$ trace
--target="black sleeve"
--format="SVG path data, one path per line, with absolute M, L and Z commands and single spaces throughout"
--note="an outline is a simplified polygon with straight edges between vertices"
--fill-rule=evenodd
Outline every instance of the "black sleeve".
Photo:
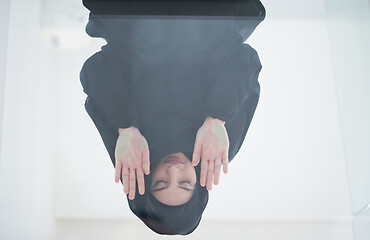
M 137 112 L 130 93 L 130 86 L 124 77 L 118 60 L 111 56 L 106 55 L 103 51 L 99 51 L 86 60 L 80 73 L 80 81 L 83 87 L 83 91 L 87 94 L 94 110 L 107 125 L 108 126 L 118 132 L 118 128 L 127 128 L 131 126 L 140 127 L 137 118 Z
M 206 98 L 203 107 L 204 119 L 209 116 L 225 121 L 227 124 L 233 121 L 250 94 L 253 89 L 254 83 L 258 81 L 258 77 L 262 67 L 258 54 L 250 45 L 244 44 L 240 47 L 232 47 L 232 44 L 227 44 L 222 46 L 213 53 L 209 70 L 209 74 L 210 78 L 209 83 L 209 90 L 206 94 Z
M 245 102 L 240 111 L 232 123 L 227 126 L 226 127 L 229 137 L 230 144 L 229 153 L 229 162 L 233 159 L 239 151 L 245 139 L 253 118 L 256 110 L 260 95 L 260 85 L 258 81 L 255 81 L 247 100 Z

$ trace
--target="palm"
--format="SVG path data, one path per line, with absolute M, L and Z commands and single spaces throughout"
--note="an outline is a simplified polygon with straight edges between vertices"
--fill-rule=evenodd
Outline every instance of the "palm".
M 131 129 L 126 129 L 120 132 L 119 136 L 116 143 L 115 154 L 116 163 L 115 166 L 115 181 L 118 182 L 121 175 L 125 194 L 129 194 L 129 198 L 132 200 L 135 196 L 135 191 L 136 181 L 137 179 L 140 194 L 144 194 L 145 190 L 144 177 L 144 173 L 148 175 L 149 173 L 149 167 L 150 163 L 149 158 L 149 150 L 147 142 L 145 138 L 141 134 L 137 128 Z
M 148 145 L 145 138 L 141 136 L 134 136 L 136 135 L 131 136 L 128 134 L 123 134 L 119 136 L 117 140 L 115 155 L 118 160 L 122 163 L 125 161 L 129 166 L 133 167 L 138 168 L 141 166 L 143 159 L 141 158 L 141 154 L 146 150 Z
M 227 173 L 228 161 L 228 157 L 229 141 L 227 132 L 224 124 L 220 123 L 218 119 L 207 118 L 203 125 L 199 129 L 197 133 L 195 145 L 194 150 L 193 161 L 193 165 L 197 165 L 201 160 L 201 169 L 200 184 L 204 187 L 207 183 L 207 189 L 211 191 L 213 178 L 214 176 L 214 184 L 218 184 L 220 175 L 221 165 L 223 164 L 224 173 Z
M 202 148 L 203 154 L 204 154 L 212 158 L 213 157 L 214 158 L 218 156 L 224 152 L 228 147 L 228 137 L 226 129 L 222 126 L 218 124 L 214 125 L 206 126 L 200 128 L 199 131 L 199 140 L 202 144 L 204 148 Z

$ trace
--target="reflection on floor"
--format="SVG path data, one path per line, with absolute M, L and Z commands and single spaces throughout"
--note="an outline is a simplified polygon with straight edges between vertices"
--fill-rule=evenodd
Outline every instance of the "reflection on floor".
M 202 220 L 201 225 L 190 235 L 185 238 L 190 239 L 200 239 L 205 238 L 215 240 L 224 240 L 229 238 L 236 239 L 267 240 L 353 240 L 352 230 L 350 221 L 272 221 L 226 221 Z M 116 240 L 157 239 L 163 237 L 154 233 L 138 220 L 70 220 L 64 219 L 56 221 L 56 239 L 59 240 Z M 184 239 L 180 236 L 170 238 L 173 239 Z

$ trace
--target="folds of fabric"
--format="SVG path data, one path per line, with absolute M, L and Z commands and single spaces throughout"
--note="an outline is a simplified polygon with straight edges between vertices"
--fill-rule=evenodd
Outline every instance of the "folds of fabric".
M 228 124 L 233 121 L 236 116 L 252 91 L 256 91 L 256 89 L 252 89 L 258 80 L 258 77 L 262 67 L 258 54 L 250 45 L 246 44 L 241 45 L 229 43 L 221 44 L 212 55 L 209 70 L 209 90 L 207 94 L 206 99 L 203 105 L 203 109 L 204 117 L 209 116 L 223 120 Z
M 119 59 L 115 55 L 107 54 L 107 51 L 99 51 L 86 60 L 80 73 L 80 80 L 85 93 L 89 96 L 90 100 L 98 115 L 100 115 L 103 121 L 107 122 L 108 126 L 118 132 L 118 128 L 127 128 L 131 126 L 140 127 L 140 125 L 137 119 L 137 110 L 132 100 L 129 82 L 124 74 L 123 74 L 125 66 L 119 63 Z
M 249 46 L 243 46 L 243 42 L 248 38 L 264 15 L 260 12 L 257 16 L 251 16 L 236 20 L 224 19 L 173 19 L 169 18 L 161 19 L 135 19 L 119 15 L 97 15 L 90 13 L 89 22 L 86 28 L 87 33 L 93 37 L 100 37 L 107 40 L 107 44 L 104 48 L 104 56 L 121 71 L 121 78 L 125 78 L 133 96 L 125 100 L 131 103 L 129 112 L 111 106 L 118 122 L 114 125 L 124 127 L 129 123 L 135 122 L 137 126 L 144 120 L 160 117 L 164 113 L 156 110 L 160 105 L 164 110 L 170 101 L 181 111 L 187 111 L 186 115 L 192 114 L 189 107 L 198 107 L 211 116 L 224 120 L 228 123 L 232 121 L 249 94 L 252 79 L 256 79 L 261 68 L 257 53 Z M 196 104 L 190 104 L 189 99 L 197 98 Z M 198 104 L 205 99 L 203 107 Z M 164 98 L 155 97 L 159 95 Z
M 233 10 L 234 14 L 231 18 L 215 17 L 208 18 L 167 16 L 155 17 L 146 17 L 130 15 L 103 15 L 90 12 L 86 32 L 92 37 L 104 38 L 108 43 L 97 53 L 93 54 L 85 63 L 80 75 L 84 91 L 89 95 L 91 108 L 106 126 L 113 131 L 131 126 L 137 126 L 147 139 L 152 151 L 190 151 L 194 143 L 196 133 L 206 117 L 210 116 L 226 121 L 230 143 L 241 143 L 241 132 L 246 133 L 256 108 L 260 90 L 258 82 L 259 73 L 262 67 L 258 54 L 252 47 L 244 43 L 265 16 L 265 9 L 258 0 L 234 1 Z M 178 6 L 182 1 L 173 1 L 173 7 Z
M 224 8 L 223 17 L 179 17 L 175 14 L 181 12 L 181 4 L 192 1 L 169 1 L 171 16 L 145 17 L 137 15 L 147 6 L 137 4 L 144 1 L 130 1 L 116 0 L 117 13 L 124 5 L 130 16 L 109 14 L 109 9 L 114 1 L 101 2 L 94 6 L 83 3 L 91 8 L 86 31 L 90 36 L 104 38 L 107 42 L 100 51 L 92 55 L 84 64 L 80 74 L 80 80 L 85 92 L 88 96 L 85 102 L 85 107 L 98 130 L 108 151 L 113 164 L 115 166 L 114 151 L 119 129 L 135 125 L 147 140 L 150 152 L 151 167 L 155 166 L 162 157 L 173 153 L 186 152 L 188 159 L 192 155 L 196 134 L 208 115 L 226 121 L 226 128 L 229 138 L 229 162 L 233 159 L 241 147 L 253 117 L 259 99 L 260 89 L 258 77 L 262 67 L 258 54 L 252 47 L 244 43 L 263 19 L 265 14 L 263 6 L 258 0 L 232 1 Z M 206 189 L 199 186 L 196 193 L 188 203 L 182 206 L 170 208 L 163 208 L 147 193 L 128 201 L 131 210 L 153 230 L 162 234 L 189 234 L 197 227 L 208 200 L 208 193 Z M 145 183 L 150 185 L 150 176 L 145 176 Z M 203 1 L 206 10 L 210 2 Z M 199 179 L 199 164 L 196 170 Z

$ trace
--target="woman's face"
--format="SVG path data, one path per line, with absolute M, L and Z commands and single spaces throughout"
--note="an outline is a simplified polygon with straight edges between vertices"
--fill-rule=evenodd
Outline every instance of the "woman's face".
M 180 153 L 171 154 L 166 156 L 162 158 L 154 172 L 152 178 L 151 191 L 155 198 L 162 203 L 168 205 L 174 206 L 183 204 L 187 202 L 192 196 L 195 188 L 196 182 L 196 175 L 195 168 L 193 167 L 191 162 L 183 153 L 179 152 Z

